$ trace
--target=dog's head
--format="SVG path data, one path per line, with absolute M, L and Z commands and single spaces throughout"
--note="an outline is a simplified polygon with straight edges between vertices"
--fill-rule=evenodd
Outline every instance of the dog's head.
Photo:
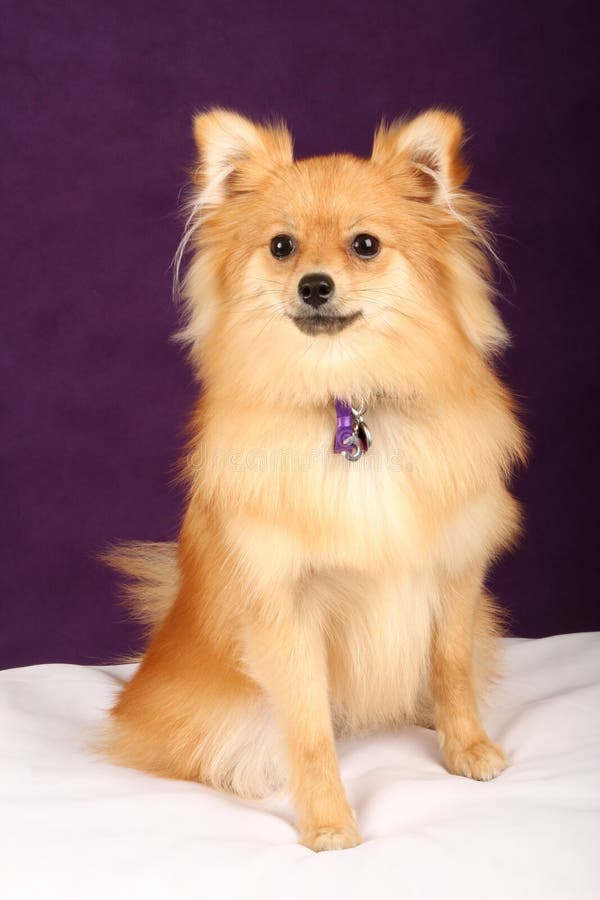
M 192 357 L 206 379 L 277 400 L 317 402 L 334 396 L 417 395 L 447 384 L 477 357 L 481 358 L 504 343 L 506 334 L 489 297 L 481 203 L 462 187 L 467 171 L 461 155 L 463 128 L 457 115 L 435 110 L 378 129 L 370 160 L 342 154 L 294 161 L 291 137 L 283 125 L 259 126 L 236 114 L 219 109 L 195 117 L 194 132 L 199 154 L 192 207 L 177 263 L 189 243 L 196 250 L 182 289 L 190 316 L 182 336 L 192 344 Z

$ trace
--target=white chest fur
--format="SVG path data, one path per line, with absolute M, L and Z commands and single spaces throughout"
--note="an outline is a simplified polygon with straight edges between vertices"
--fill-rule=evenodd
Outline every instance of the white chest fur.
M 491 483 L 485 491 L 469 491 L 469 479 L 464 476 L 465 490 L 461 497 L 460 457 L 428 421 L 416 422 L 395 410 L 373 410 L 367 419 L 373 436 L 373 448 L 357 462 L 349 462 L 332 451 L 336 420 L 333 408 L 304 414 L 285 410 L 269 416 L 246 413 L 242 417 L 210 418 L 195 461 L 198 493 L 218 497 L 232 541 L 244 544 L 247 530 L 252 532 L 252 547 L 244 546 L 244 559 L 255 553 L 261 563 L 289 560 L 297 568 L 308 562 L 313 570 L 339 568 L 357 571 L 392 570 L 401 565 L 419 572 L 438 560 L 459 568 L 485 538 L 498 488 Z
M 353 730 L 418 717 L 427 694 L 426 675 L 432 625 L 441 601 L 441 574 L 460 570 L 479 554 L 490 528 L 497 497 L 493 489 L 470 496 L 452 493 L 453 472 L 443 443 L 432 438 L 426 423 L 415 424 L 398 413 L 373 412 L 368 421 L 373 437 L 373 448 L 355 464 L 332 452 L 336 415 L 323 413 L 302 419 L 284 413 L 275 421 L 251 418 L 234 429 L 231 422 L 210 422 L 197 489 L 217 497 L 223 508 L 225 535 L 247 580 L 272 597 L 296 575 L 308 595 L 302 600 L 324 617 L 329 642 L 332 707 L 339 727 Z

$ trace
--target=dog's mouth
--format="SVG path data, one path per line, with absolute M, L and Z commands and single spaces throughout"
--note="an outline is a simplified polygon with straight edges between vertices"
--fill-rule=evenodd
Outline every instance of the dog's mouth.
M 290 317 L 299 330 L 308 335 L 323 334 L 333 334 L 338 333 L 346 328 L 363 315 L 359 311 L 352 314 L 344 316 L 320 314 L 295 316 Z

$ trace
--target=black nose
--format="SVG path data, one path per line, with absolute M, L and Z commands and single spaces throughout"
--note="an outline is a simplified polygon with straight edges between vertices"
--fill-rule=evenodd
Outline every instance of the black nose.
M 312 273 L 302 277 L 298 285 L 298 293 L 300 298 L 306 303 L 316 308 L 327 302 L 333 294 L 334 290 L 334 282 L 328 275 L 321 273 Z

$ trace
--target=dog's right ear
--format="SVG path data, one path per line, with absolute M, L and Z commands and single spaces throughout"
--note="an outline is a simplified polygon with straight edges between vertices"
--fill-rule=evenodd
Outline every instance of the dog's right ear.
M 207 112 L 197 114 L 193 121 L 193 132 L 199 155 L 198 165 L 194 178 L 203 191 L 203 206 L 219 206 L 233 191 L 250 191 L 261 174 L 283 165 L 289 165 L 293 159 L 292 139 L 284 124 L 279 122 L 272 125 L 259 126 L 239 114 L 218 107 Z

